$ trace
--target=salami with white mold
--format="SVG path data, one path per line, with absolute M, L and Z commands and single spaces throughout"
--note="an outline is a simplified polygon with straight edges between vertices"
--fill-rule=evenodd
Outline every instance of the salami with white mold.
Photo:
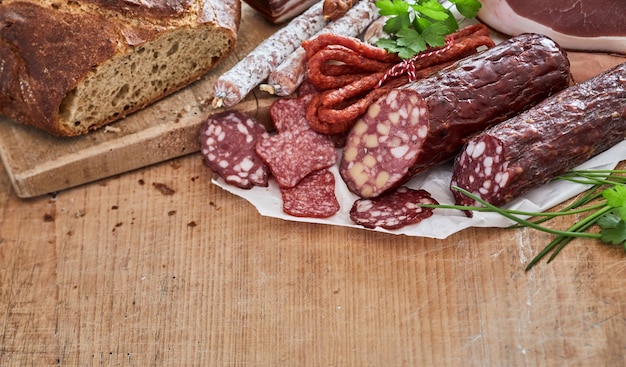
M 299 85 L 303 82 L 307 75 L 306 70 L 306 51 L 300 46 L 292 53 L 274 70 L 269 75 L 267 79 L 267 83 L 261 85 L 261 89 L 272 94 L 280 96 L 287 96 L 295 92 Z M 375 0 L 360 0 L 348 10 L 346 14 L 331 22 L 317 33 L 314 37 L 325 33 L 333 33 L 352 37 L 356 37 L 368 27 L 373 21 L 379 17 L 378 9 L 375 4 Z
M 433 209 L 423 207 L 419 204 L 426 204 L 437 205 L 438 203 L 426 190 L 416 190 L 403 186 L 395 190 L 387 193 L 376 198 L 368 199 L 361 198 L 355 201 L 350 211 L 350 218 L 355 223 L 371 229 L 378 227 L 389 229 L 397 229 L 412 224 L 416 224 L 433 215 Z
M 372 104 L 349 133 L 340 166 L 340 172 L 350 191 L 365 198 L 378 196 L 401 185 L 417 174 L 433 166 L 453 159 L 468 138 L 488 127 L 505 120 L 554 93 L 567 87 L 569 82 L 569 62 L 565 53 L 556 43 L 544 36 L 536 34 L 525 34 L 510 39 L 478 54 L 462 59 L 431 77 L 413 82 L 392 90 Z
M 532 189 L 543 184 L 626 139 L 626 62 L 595 77 L 552 96 L 526 111 L 479 134 L 468 141 L 454 163 L 451 184 L 466 190 L 495 206 L 503 205 Z M 475 205 L 474 200 L 453 188 L 456 203 L 460 205 Z
M 268 186 L 269 169 L 257 155 L 255 149 L 257 141 L 261 138 L 268 137 L 268 133 L 260 122 L 238 111 L 224 111 L 210 116 L 202 125 L 199 137 L 201 148 L 201 153 L 207 166 L 221 177 L 228 183 L 243 189 L 249 189 L 255 186 Z
M 324 27 L 327 23 L 323 16 L 322 2 L 317 2 L 306 11 L 291 21 L 260 44 L 232 68 L 218 78 L 215 83 L 213 89 L 214 94 L 212 102 L 212 106 L 216 108 L 223 107 L 230 107 L 238 103 L 244 98 L 256 87 L 290 54 L 301 45 L 302 41 L 308 39 Z

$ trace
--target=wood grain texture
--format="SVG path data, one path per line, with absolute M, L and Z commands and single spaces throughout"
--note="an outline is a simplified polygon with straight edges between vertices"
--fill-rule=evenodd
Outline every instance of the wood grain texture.
M 244 4 L 242 8 L 242 21 L 236 51 L 216 68 L 188 87 L 117 122 L 84 136 L 68 138 L 59 138 L 27 126 L 20 125 L 0 116 L 0 155 L 18 196 L 28 198 L 76 186 L 195 152 L 199 150 L 197 138 L 201 123 L 211 114 L 220 111 L 210 107 L 213 82 L 263 40 L 278 28 L 257 15 L 251 8 Z M 269 125 L 269 106 L 275 98 L 266 93 L 255 91 L 234 108 L 258 118 Z
M 262 367 L 331 366 L 626 366 L 626 266 L 624 251 L 587 240 L 573 241 L 551 264 L 542 263 L 526 273 L 523 267 L 553 237 L 533 230 L 470 228 L 443 240 L 391 235 L 351 228 L 291 222 L 260 216 L 249 203 L 210 184 L 211 174 L 198 153 L 187 151 L 185 155 L 119 174 L 120 168 L 107 154 L 100 155 L 107 177 L 52 194 L 20 199 L 25 191 L 12 185 L 13 173 L 0 170 L 0 366 L 249 366 Z M 18 140 L 22 149 L 39 149 L 29 164 L 46 158 L 47 142 L 37 148 L 32 141 Z M 207 96 L 206 84 L 200 83 L 181 93 Z M 157 140 L 140 154 L 153 155 L 162 149 Z M 167 109 L 146 113 L 161 119 L 171 116 Z M 73 175 L 95 178 L 94 173 L 71 169 Z M 562 229 L 576 218 L 566 218 L 553 224 Z M 97 147 L 104 138 L 95 134 L 87 139 Z
M 210 174 L 198 155 L 194 154 L 38 199 L 18 199 L 6 174 L 0 177 L 0 366 L 116 366 L 402 366 L 433 365 L 442 366 L 531 365 L 554 366 L 624 365 L 626 352 L 626 297 L 624 252 L 592 241 L 573 241 L 552 264 L 541 264 L 528 273 L 522 268 L 552 237 L 530 230 L 469 229 L 443 240 L 397 236 L 350 228 L 289 222 L 260 216 L 250 204 L 210 184 Z M 160 184 L 172 190 L 159 190 Z

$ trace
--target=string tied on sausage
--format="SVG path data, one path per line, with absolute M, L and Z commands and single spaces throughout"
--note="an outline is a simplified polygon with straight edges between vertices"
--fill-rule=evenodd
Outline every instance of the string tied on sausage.
M 391 78 L 397 77 L 406 74 L 408 77 L 409 81 L 414 81 L 417 79 L 415 63 L 417 60 L 429 57 L 443 53 L 449 50 L 452 46 L 454 42 L 454 37 L 451 35 L 447 35 L 445 41 L 445 45 L 441 47 L 428 49 L 413 56 L 412 58 L 406 59 L 390 68 L 383 76 L 375 87 L 375 89 L 379 88 Z

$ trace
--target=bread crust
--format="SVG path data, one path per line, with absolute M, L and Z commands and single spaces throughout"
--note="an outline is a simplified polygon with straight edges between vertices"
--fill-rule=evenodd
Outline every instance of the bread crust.
M 0 2 L 0 114 L 21 123 L 31 125 L 59 136 L 71 136 L 80 135 L 123 117 L 186 86 L 214 67 L 232 52 L 236 44 L 241 15 L 240 0 L 160 0 L 144 1 L 80 0 L 57 5 L 40 1 L 6 1 Z M 223 47 L 217 56 L 209 60 L 191 75 L 178 76 L 179 80 L 171 81 L 171 86 L 146 100 L 129 105 L 105 118 L 88 123 L 62 121 L 61 110 L 64 99 L 89 75 L 102 65 L 121 55 L 131 54 L 144 45 L 181 29 L 194 29 L 208 26 L 211 32 L 220 32 L 227 40 L 227 47 Z M 199 39 L 197 47 L 204 47 Z

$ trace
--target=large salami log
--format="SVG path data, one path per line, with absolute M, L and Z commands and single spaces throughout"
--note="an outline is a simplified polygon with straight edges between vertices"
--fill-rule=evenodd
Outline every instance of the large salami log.
M 372 104 L 352 129 L 348 137 L 340 165 L 340 172 L 349 189 L 360 197 L 375 197 L 406 182 L 415 175 L 433 166 L 452 159 L 458 152 L 467 139 L 476 133 L 505 120 L 554 93 L 567 87 L 569 82 L 569 62 L 565 53 L 557 44 L 547 37 L 536 34 L 525 34 L 510 39 L 492 48 L 461 60 L 431 77 L 417 81 L 395 89 Z
M 622 141 L 626 136 L 626 62 L 593 78 L 573 86 L 548 98 L 532 108 L 481 133 L 467 142 L 462 152 L 455 160 L 451 185 L 465 189 L 493 205 L 499 206 L 548 181 Z M 457 205 L 475 205 L 474 200 L 453 189 Z

